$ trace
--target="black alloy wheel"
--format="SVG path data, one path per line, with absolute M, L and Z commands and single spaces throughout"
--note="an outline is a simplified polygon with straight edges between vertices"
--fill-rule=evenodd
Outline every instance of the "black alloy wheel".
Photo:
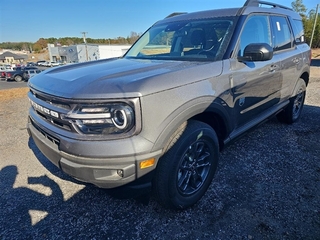
M 217 167 L 219 155 L 219 145 L 217 136 L 214 130 L 208 125 L 202 122 L 192 120 L 181 125 L 179 129 L 174 133 L 168 145 L 167 152 L 160 158 L 153 181 L 153 188 L 155 196 L 159 203 L 168 208 L 179 209 L 187 208 L 198 202 L 206 192 L 214 176 Z
M 289 103 L 285 109 L 277 115 L 279 121 L 289 124 L 291 124 L 295 122 L 300 118 L 304 104 L 306 93 L 306 84 L 304 80 L 300 78 L 295 89 L 295 96 L 291 98 Z

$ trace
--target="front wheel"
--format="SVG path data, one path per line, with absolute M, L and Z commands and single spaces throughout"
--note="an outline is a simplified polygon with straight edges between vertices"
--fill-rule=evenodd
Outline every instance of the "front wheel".
M 166 207 L 170 208 L 183 209 L 191 206 L 200 200 L 207 190 L 212 180 L 217 167 L 219 155 L 219 145 L 217 136 L 214 130 L 208 125 L 204 123 L 196 121 L 188 121 L 179 128 L 172 137 L 166 152 L 161 158 L 158 164 L 153 182 L 153 189 L 156 197 L 159 202 Z
M 291 98 L 289 103 L 285 109 L 281 112 L 278 115 L 278 119 L 282 122 L 286 123 L 291 124 L 295 122 L 300 118 L 304 103 L 305 99 L 306 91 L 306 84 L 304 80 L 303 79 L 299 79 L 297 86 L 295 90 L 295 96 Z

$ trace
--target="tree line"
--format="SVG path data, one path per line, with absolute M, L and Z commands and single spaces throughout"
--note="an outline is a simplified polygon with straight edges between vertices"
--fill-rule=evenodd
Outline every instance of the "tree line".
M 291 3 L 292 7 L 292 8 L 301 15 L 304 27 L 306 42 L 310 45 L 314 24 L 316 17 L 316 10 L 314 9 L 308 10 L 303 3 L 303 0 L 297 0 Z M 315 25 L 314 37 L 313 38 L 312 44 L 311 48 L 320 48 L 320 13 L 318 13 L 317 21 Z
M 53 37 L 49 38 L 41 38 L 34 42 L 4 42 L 0 43 L 0 49 L 8 49 L 22 51 L 34 52 L 38 53 L 42 51 L 47 47 L 47 44 L 53 44 L 56 46 L 66 46 L 80 44 L 84 44 L 84 39 L 79 37 L 70 37 L 56 38 Z M 118 37 L 113 39 L 109 38 L 105 39 L 100 39 L 86 38 L 86 44 L 108 44 L 110 45 L 119 44 L 123 45 L 128 44 L 133 44 L 141 35 L 135 32 L 131 32 L 130 36 L 126 37 L 127 38 L 122 37 Z

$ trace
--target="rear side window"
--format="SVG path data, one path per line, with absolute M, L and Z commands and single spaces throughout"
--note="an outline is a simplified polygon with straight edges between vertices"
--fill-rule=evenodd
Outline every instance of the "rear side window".
M 275 51 L 290 49 L 292 46 L 292 36 L 288 22 L 286 18 L 285 17 L 277 16 L 272 16 L 271 19 L 272 28 L 273 32 L 273 47 Z
M 290 22 L 291 23 L 294 35 L 295 43 L 298 44 L 303 43 L 305 42 L 304 31 L 302 20 L 297 19 L 293 19 L 289 18 Z

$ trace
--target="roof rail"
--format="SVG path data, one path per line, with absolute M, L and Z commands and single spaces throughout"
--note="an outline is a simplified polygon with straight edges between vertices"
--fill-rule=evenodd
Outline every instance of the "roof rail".
M 179 15 L 185 14 L 188 12 L 175 12 L 173 13 L 172 13 L 166 17 L 165 18 L 165 19 L 168 18 Z
M 259 7 L 259 4 L 266 5 L 276 8 L 281 8 L 289 10 L 293 10 L 291 8 L 281 5 L 274 3 L 264 1 L 254 0 L 247 0 L 244 5 L 243 7 L 252 6 Z

